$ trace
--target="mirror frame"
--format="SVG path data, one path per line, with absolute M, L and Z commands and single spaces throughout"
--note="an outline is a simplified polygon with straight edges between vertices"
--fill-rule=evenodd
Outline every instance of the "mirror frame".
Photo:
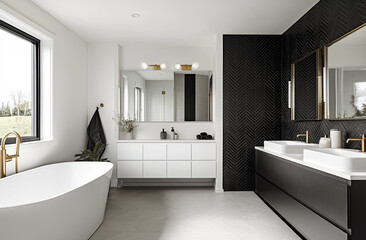
M 329 84 L 328 63 L 328 48 L 337 42 L 366 26 L 366 23 L 365 23 L 343 35 L 335 40 L 329 43 L 324 46 L 324 76 L 325 80 L 324 87 L 325 90 L 324 95 L 325 93 L 324 99 L 325 105 L 324 103 L 325 119 L 334 121 L 355 120 L 366 120 L 366 116 L 361 118 L 353 118 L 355 117 L 349 118 L 329 118 L 329 105 L 328 107 L 329 101 L 328 102 L 329 96 L 329 87 L 328 89 Z
M 291 97 L 291 120 L 294 121 L 318 121 L 323 119 L 323 101 L 322 97 L 323 89 L 323 81 L 322 68 L 321 53 L 321 49 L 317 49 L 307 54 L 303 57 L 297 60 L 291 64 Z M 296 119 L 295 116 L 295 64 L 300 62 L 313 54 L 316 54 L 316 74 L 317 76 L 315 80 L 316 82 L 317 87 L 317 91 L 316 95 L 317 95 L 316 115 L 316 119 Z

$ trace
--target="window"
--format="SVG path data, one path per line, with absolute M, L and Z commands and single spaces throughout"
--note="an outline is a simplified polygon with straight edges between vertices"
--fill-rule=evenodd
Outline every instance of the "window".
M 141 89 L 137 87 L 135 87 L 134 91 L 135 95 L 134 99 L 135 107 L 134 106 L 135 110 L 134 109 L 135 114 L 134 119 L 135 117 L 136 121 L 141 121 Z
M 40 40 L 0 20 L 0 138 L 7 132 L 13 130 L 18 132 L 22 137 L 23 141 L 34 141 L 40 139 Z M 14 143 L 16 138 L 9 138 L 7 143 Z

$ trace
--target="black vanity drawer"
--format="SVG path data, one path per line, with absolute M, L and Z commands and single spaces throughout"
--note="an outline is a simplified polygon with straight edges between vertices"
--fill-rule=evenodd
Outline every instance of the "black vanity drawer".
M 348 236 L 347 234 L 324 219 L 295 200 L 272 184 L 256 174 L 256 192 L 284 218 L 304 237 L 307 239 L 316 240 L 347 240 Z
M 349 229 L 348 218 L 348 191 L 349 187 L 346 180 L 343 181 L 309 168 L 280 158 L 264 152 L 256 150 L 256 172 L 293 197 L 304 204 L 308 207 L 344 229 Z

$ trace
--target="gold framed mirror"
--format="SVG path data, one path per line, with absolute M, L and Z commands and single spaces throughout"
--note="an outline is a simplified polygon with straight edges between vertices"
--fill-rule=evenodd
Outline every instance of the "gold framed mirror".
M 365 23 L 330 43 L 324 47 L 325 82 L 325 118 L 331 120 L 366 120 L 366 23 Z
M 321 49 L 317 49 L 309 53 L 300 59 L 291 64 L 291 120 L 296 121 L 307 121 L 322 120 L 322 90 L 323 92 L 322 83 L 323 79 L 322 78 L 321 53 Z

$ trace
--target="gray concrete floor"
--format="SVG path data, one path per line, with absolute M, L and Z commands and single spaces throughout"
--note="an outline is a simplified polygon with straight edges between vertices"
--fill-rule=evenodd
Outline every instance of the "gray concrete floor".
M 245 240 L 286 240 L 301 239 L 252 192 L 235 192 L 215 193 L 212 188 L 186 188 L 135 188 L 111 189 L 108 200 L 105 218 L 103 223 L 98 230 L 91 238 L 91 240 Z

